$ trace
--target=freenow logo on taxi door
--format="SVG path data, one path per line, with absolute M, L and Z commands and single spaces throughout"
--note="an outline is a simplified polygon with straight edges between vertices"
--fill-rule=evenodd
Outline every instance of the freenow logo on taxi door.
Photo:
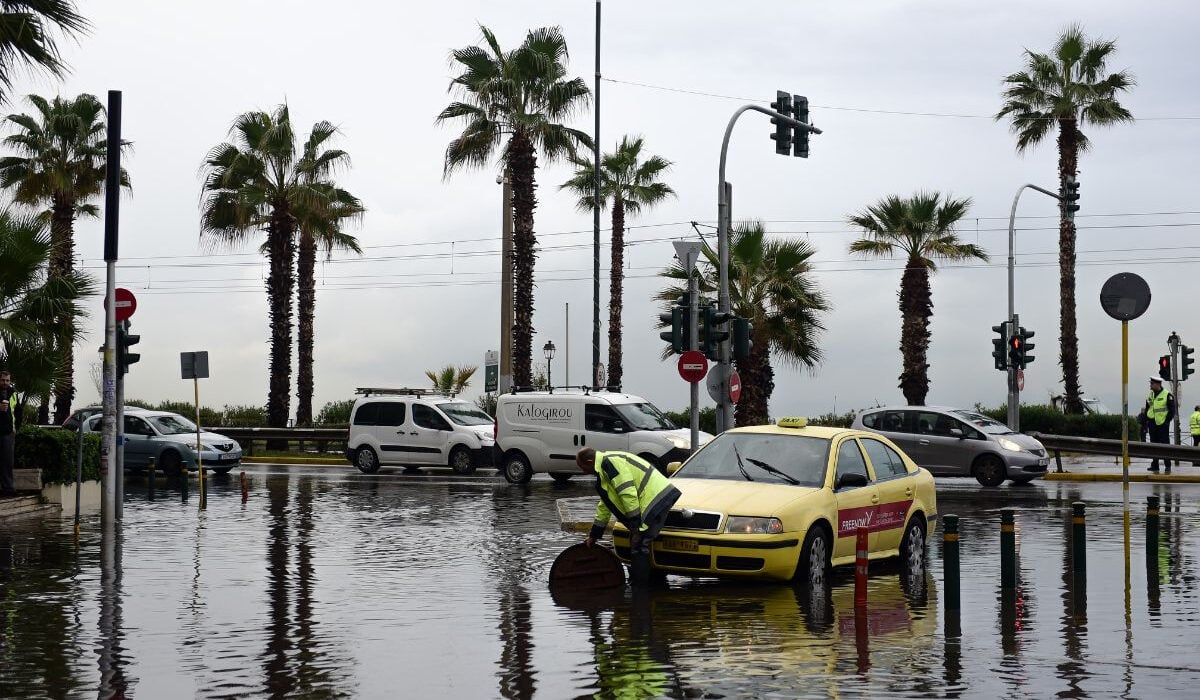
M 553 424 L 565 424 L 571 422 L 572 415 L 572 408 L 567 406 L 541 405 L 530 403 L 518 403 L 516 407 L 517 417 L 522 419 Z
M 879 531 L 902 527 L 911 504 L 912 500 L 898 502 L 884 503 L 877 506 L 868 506 L 838 510 L 838 537 L 853 536 L 858 528 L 866 527 L 870 531 Z

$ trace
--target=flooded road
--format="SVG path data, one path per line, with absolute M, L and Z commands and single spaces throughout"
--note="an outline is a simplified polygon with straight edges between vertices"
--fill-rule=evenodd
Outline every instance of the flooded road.
M 1131 564 L 1126 575 L 1120 484 L 1041 483 L 1022 488 L 985 489 L 965 480 L 939 481 L 939 511 L 961 515 L 962 610 L 957 630 L 942 611 L 942 532 L 933 534 L 925 573 L 872 564 L 868 610 L 855 613 L 852 572 L 839 570 L 825 591 L 774 585 L 740 585 L 672 577 L 669 589 L 638 596 L 623 590 L 613 598 L 555 599 L 546 584 L 551 563 L 561 550 L 583 538 L 559 529 L 554 500 L 591 494 L 583 480 L 560 486 L 547 479 L 516 487 L 488 474 L 461 477 L 442 472 L 364 476 L 342 468 L 260 467 L 249 469 L 250 499 L 242 504 L 237 478 L 213 478 L 206 511 L 198 512 L 195 492 L 184 502 L 178 489 L 160 488 L 150 500 L 144 482 L 129 480 L 123 535 L 103 544 L 97 519 L 87 520 L 77 543 L 69 519 L 50 518 L 0 525 L 0 698 L 480 698 L 1111 697 L 1194 696 L 1200 680 L 1200 607 L 1197 536 L 1199 488 L 1136 484 L 1131 487 Z M 1019 583 L 1011 612 L 1000 601 L 999 508 L 1016 507 Z M 1070 502 L 1088 502 L 1087 598 L 1071 594 Z M 1149 493 L 1163 498 L 1162 533 L 1157 572 L 1147 575 L 1144 506 Z

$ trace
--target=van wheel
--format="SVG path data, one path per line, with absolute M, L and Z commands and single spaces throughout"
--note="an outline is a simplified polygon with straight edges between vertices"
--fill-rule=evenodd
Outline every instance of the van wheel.
M 569 473 L 551 473 L 550 475 L 555 482 L 559 484 L 565 484 L 569 482 L 573 475 Z
M 370 446 L 365 446 L 357 450 L 355 457 L 355 465 L 362 474 L 371 474 L 376 473 L 379 469 L 379 460 L 374 450 Z
M 981 456 L 976 460 L 973 471 L 980 484 L 987 487 L 999 486 L 1006 479 L 1006 469 L 1002 460 L 994 455 L 986 454 Z
M 470 451 L 465 447 L 460 445 L 456 447 L 451 451 L 449 459 L 449 466 L 456 472 L 460 474 L 469 474 L 475 471 L 475 465 L 471 457 Z
M 509 483 L 520 484 L 527 483 L 531 480 L 533 473 L 527 459 L 519 452 L 514 451 L 505 456 L 503 466 L 503 472 L 506 479 Z

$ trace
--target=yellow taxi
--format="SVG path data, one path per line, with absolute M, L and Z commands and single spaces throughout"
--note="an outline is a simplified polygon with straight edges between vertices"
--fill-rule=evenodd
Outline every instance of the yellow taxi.
M 867 528 L 870 559 L 902 556 L 910 568 L 923 567 L 927 535 L 937 516 L 935 487 L 931 473 L 919 467 L 886 437 L 863 430 L 810 426 L 804 418 L 781 418 L 776 425 L 737 428 L 722 433 L 681 464 L 671 464 L 672 481 L 682 492 L 651 552 L 655 569 L 675 574 L 803 581 L 823 584 L 829 567 L 854 563 L 857 529 Z M 628 560 L 628 533 L 619 526 L 614 531 L 614 544 L 619 557 Z

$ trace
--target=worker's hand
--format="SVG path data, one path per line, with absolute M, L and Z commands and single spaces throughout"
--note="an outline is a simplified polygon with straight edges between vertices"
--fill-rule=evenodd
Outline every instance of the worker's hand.
M 589 536 L 585 538 L 584 543 L 589 548 L 594 546 L 596 542 L 595 538 Z

